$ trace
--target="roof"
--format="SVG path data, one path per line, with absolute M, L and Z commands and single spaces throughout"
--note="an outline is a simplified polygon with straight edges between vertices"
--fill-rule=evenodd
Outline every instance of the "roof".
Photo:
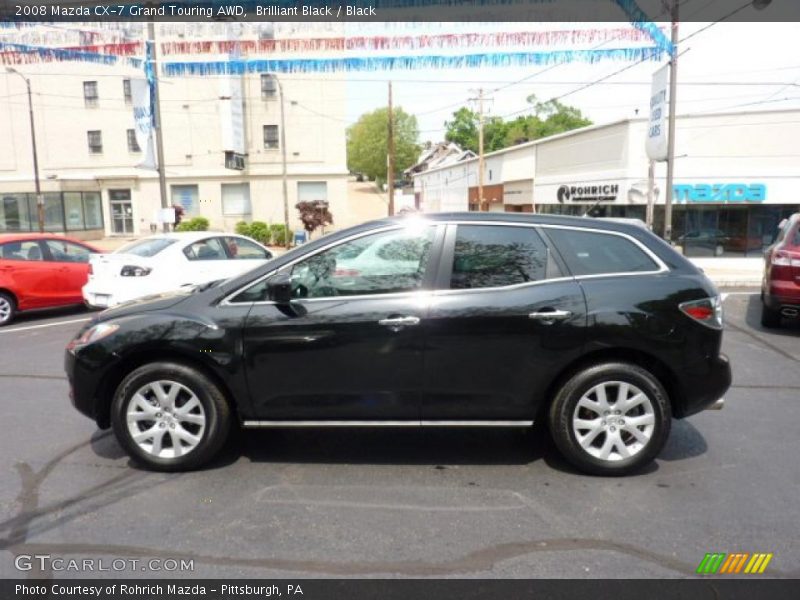
M 505 222 L 565 226 L 598 229 L 628 233 L 641 232 L 641 223 L 637 223 L 601 218 L 570 216 L 547 214 L 491 212 L 453 212 L 449 213 L 419 213 L 385 218 L 379 221 L 389 224 L 408 219 L 422 219 L 434 222 L 445 221 L 462 221 L 480 223 Z
M 0 234 L 0 243 L 38 239 L 61 239 L 75 242 L 84 245 L 91 246 L 84 241 L 67 236 L 55 233 L 21 232 L 15 232 L 13 233 L 8 233 Z

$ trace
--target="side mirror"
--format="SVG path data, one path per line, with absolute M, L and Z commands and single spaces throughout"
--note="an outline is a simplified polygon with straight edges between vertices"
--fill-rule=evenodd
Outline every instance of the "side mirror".
M 267 291 L 268 289 L 268 299 L 279 305 L 288 305 L 292 299 L 292 293 L 291 276 L 287 271 L 283 273 L 279 273 L 268 282 Z

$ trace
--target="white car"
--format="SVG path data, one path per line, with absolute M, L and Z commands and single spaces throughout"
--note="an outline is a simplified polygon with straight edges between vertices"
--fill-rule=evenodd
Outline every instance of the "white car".
M 150 295 L 180 290 L 181 288 L 234 277 L 262 265 L 272 258 L 271 251 L 249 238 L 233 234 L 205 232 L 177 232 L 151 236 L 130 243 L 109 254 L 91 254 L 88 283 L 82 288 L 83 299 L 89 307 L 105 308 Z

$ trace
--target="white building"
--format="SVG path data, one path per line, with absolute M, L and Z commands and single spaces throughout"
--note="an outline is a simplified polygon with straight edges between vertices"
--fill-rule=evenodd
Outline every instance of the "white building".
M 787 110 L 688 116 L 676 118 L 676 154 L 673 208 L 673 239 L 684 245 L 687 254 L 757 255 L 772 241 L 779 221 L 800 209 L 800 161 L 795 141 L 800 135 L 800 110 Z M 648 161 L 645 151 L 646 119 L 632 119 L 601 125 L 596 125 L 487 154 L 484 163 L 484 207 L 478 204 L 478 159 L 472 159 L 419 173 L 414 178 L 414 187 L 422 209 L 427 212 L 475 210 L 582 214 L 593 207 L 592 215 L 645 219 L 648 191 Z M 656 163 L 654 231 L 663 231 L 666 163 Z
M 124 63 L 111 66 L 73 62 L 22 64 L 13 67 L 31 82 L 41 185 L 45 200 L 46 228 L 90 240 L 107 235 L 131 236 L 150 232 L 161 204 L 157 171 L 137 167 L 143 154 L 136 143 L 129 80 L 143 73 Z M 188 216 L 205 216 L 213 229 L 232 229 L 236 222 L 257 220 L 283 224 L 282 164 L 279 91 L 274 76 L 256 73 L 240 78 L 244 108 L 243 129 L 246 159 L 244 170 L 226 169 L 222 127 L 230 127 L 230 112 L 224 108 L 225 76 L 162 77 L 160 88 L 169 204 L 182 204 Z M 329 200 L 337 227 L 348 226 L 345 127 L 346 88 L 343 74 L 315 74 L 279 75 L 284 91 L 289 208 L 291 229 L 300 228 L 294 205 L 300 200 Z M 0 231 L 37 230 L 31 138 L 25 81 L 15 72 L 0 72 Z M 222 56 L 161 56 L 162 62 L 173 60 L 219 60 Z M 176 25 L 162 25 L 159 43 L 175 38 Z M 263 30 L 249 34 L 263 37 Z

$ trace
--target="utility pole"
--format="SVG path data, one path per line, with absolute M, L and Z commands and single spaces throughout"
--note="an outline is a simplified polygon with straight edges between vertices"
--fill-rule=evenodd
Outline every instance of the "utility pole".
M 154 22 L 150 20 L 147 27 L 148 35 L 148 44 L 150 47 L 150 55 L 152 74 L 151 87 L 152 103 L 154 114 L 154 132 L 156 145 L 157 161 L 157 169 L 159 177 L 159 181 L 161 204 L 161 208 L 169 208 L 169 203 L 167 192 L 164 157 L 162 122 L 160 106 L 160 99 L 158 79 L 158 71 L 157 46 L 155 40 L 155 27 Z M 169 232 L 169 224 L 165 222 L 161 224 L 165 232 Z
M 291 245 L 291 241 L 289 225 L 289 208 L 288 193 L 287 170 L 287 158 L 285 116 L 285 99 L 283 86 L 280 78 L 275 76 L 278 86 L 280 97 L 280 141 L 282 160 L 282 190 L 284 213 L 285 239 L 285 248 L 289 249 Z
M 478 96 L 479 108 L 479 144 L 478 187 L 478 211 L 488 210 L 488 207 L 484 208 L 484 121 L 484 99 L 483 88 L 480 88 Z
M 389 199 L 388 202 L 388 216 L 394 216 L 394 175 L 395 155 L 394 132 L 393 104 L 392 101 L 392 84 L 390 80 L 388 84 L 388 127 L 387 148 L 388 152 L 387 169 L 387 179 Z
M 672 213 L 675 155 L 675 143 L 677 88 L 677 80 L 678 54 L 677 47 L 679 39 L 679 0 L 672 0 L 672 10 L 671 39 L 673 46 L 673 54 L 670 64 L 670 87 L 669 108 L 667 174 L 665 196 L 664 230 L 663 237 L 670 244 L 672 239 Z
M 655 161 L 649 159 L 648 164 L 648 180 L 647 195 L 646 218 L 646 224 L 652 231 L 654 218 L 655 192 L 654 187 L 655 189 Z
M 40 186 L 40 180 L 38 164 L 38 157 L 34 121 L 31 86 L 30 79 L 25 76 L 11 67 L 6 67 L 7 72 L 18 75 L 26 82 L 27 91 L 32 148 L 35 189 L 37 208 L 39 232 L 44 234 L 44 201 Z

